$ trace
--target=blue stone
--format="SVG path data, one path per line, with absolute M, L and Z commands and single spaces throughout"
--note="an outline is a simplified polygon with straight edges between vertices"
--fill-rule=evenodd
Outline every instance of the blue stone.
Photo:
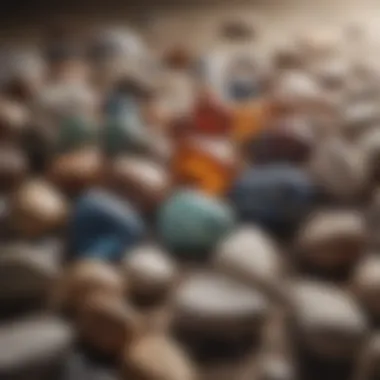
M 77 201 L 72 217 L 69 229 L 69 245 L 72 253 L 83 258 L 99 258 L 114 261 L 120 259 L 125 249 L 127 249 L 140 241 L 144 235 L 145 231 L 144 223 L 136 211 L 125 201 L 106 192 L 99 190 L 91 190 Z
M 233 80 L 228 83 L 227 90 L 227 94 L 228 98 L 234 101 L 242 101 L 252 99 L 260 95 L 261 91 L 259 84 L 254 81 L 241 80 L 237 78 L 237 79 Z
M 249 169 L 241 175 L 234 184 L 229 195 L 239 217 L 243 221 L 256 223 L 268 230 L 275 233 L 288 233 L 294 230 L 307 212 L 309 212 L 315 203 L 317 192 L 315 185 L 304 171 L 298 168 L 285 164 L 275 164 L 259 166 Z

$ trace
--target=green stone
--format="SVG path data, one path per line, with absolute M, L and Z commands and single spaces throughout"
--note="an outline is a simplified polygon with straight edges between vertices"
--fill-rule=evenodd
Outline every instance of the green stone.
M 193 258 L 206 258 L 213 248 L 225 234 L 229 233 L 235 223 L 235 217 L 233 211 L 226 203 L 221 200 L 193 190 L 183 190 L 176 193 L 164 203 L 159 211 L 158 218 L 158 232 L 163 242 L 169 250 L 180 255 L 189 255 Z
M 103 142 L 105 150 L 108 154 L 114 155 L 123 152 L 136 152 L 143 151 L 147 146 L 149 142 L 147 131 L 144 126 L 138 115 L 129 112 L 127 113 L 123 113 L 114 117 L 109 117 L 103 132 Z
M 57 143 L 57 150 L 60 152 L 65 152 L 72 151 L 95 142 L 97 135 L 97 129 L 95 125 L 88 120 L 82 117 L 71 117 L 63 120 L 58 134 Z

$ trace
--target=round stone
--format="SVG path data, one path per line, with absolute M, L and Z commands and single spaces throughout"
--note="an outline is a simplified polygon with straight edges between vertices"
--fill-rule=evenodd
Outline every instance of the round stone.
M 155 303 L 155 301 L 162 301 L 168 296 L 178 277 L 176 264 L 172 260 L 163 250 L 156 246 L 147 244 L 138 247 L 131 251 L 126 253 L 123 263 L 123 271 L 129 285 L 129 291 L 132 297 L 137 304 L 144 303 Z
M 307 109 L 324 104 L 325 100 L 320 87 L 312 77 L 300 71 L 291 70 L 284 75 L 276 83 L 271 94 L 272 99 L 277 103 L 291 109 Z
M 193 110 L 193 119 L 194 129 L 199 133 L 214 135 L 226 135 L 230 130 L 232 126 L 232 115 L 229 109 L 224 106 L 221 102 L 208 93 L 206 93 L 201 95 Z
M 104 171 L 104 161 L 101 152 L 95 148 L 87 148 L 60 155 L 52 159 L 47 169 L 47 177 L 59 188 L 65 193 L 69 195 L 77 195 L 90 188 L 102 183 Z
M 30 116 L 29 112 L 25 106 L 20 103 L 2 98 L 0 101 L 0 139 L 6 141 L 13 140 L 17 140 L 27 129 L 28 124 L 30 120 Z
M 181 350 L 173 341 L 166 337 L 161 335 L 147 335 L 137 340 L 127 347 L 124 354 L 124 359 L 122 371 L 126 378 L 133 378 L 155 380 L 175 380 L 179 379 L 186 380 L 192 380 L 196 378 L 196 372 L 191 362 Z
M 232 211 L 227 204 L 220 200 L 203 194 L 199 192 L 190 190 L 180 190 L 172 195 L 159 209 L 158 220 L 158 230 L 160 238 L 169 249 L 181 255 L 191 254 L 199 258 L 210 251 L 214 246 L 225 234 L 231 230 L 234 224 L 234 216 Z
M 26 176 L 28 172 L 28 163 L 27 159 L 22 151 L 16 147 L 9 145 L 2 145 L 0 148 L 0 192 L 7 192 L 11 191 L 21 183 L 21 182 Z
M 242 226 L 235 230 L 224 238 L 221 241 L 216 248 L 213 260 L 215 267 L 230 275 L 234 276 L 238 280 L 247 282 L 256 286 L 262 287 L 267 291 L 274 291 L 277 285 L 282 272 L 282 261 L 279 255 L 278 248 L 271 238 L 258 228 L 251 226 Z
M 103 146 L 106 153 L 112 156 L 124 152 L 132 152 L 132 153 L 144 151 L 149 145 L 148 139 L 149 134 L 142 121 L 138 110 L 134 109 L 134 105 L 126 107 L 125 111 L 121 114 L 109 117 L 103 129 L 101 140 L 103 142 Z
M 68 215 L 68 204 L 61 194 L 53 187 L 42 179 L 33 179 L 24 183 L 13 195 L 11 205 L 11 214 L 10 216 L 12 225 L 22 236 L 29 237 L 39 237 L 54 231 L 65 226 Z
M 368 169 L 366 159 L 362 153 L 352 145 L 341 139 L 335 138 L 331 138 L 323 142 L 318 146 L 310 160 L 310 172 L 315 178 L 329 196 L 340 201 L 347 201 L 354 200 L 361 196 L 365 190 L 368 184 Z
M 380 320 L 380 306 L 378 301 L 380 294 L 380 260 L 377 255 L 372 254 L 364 258 L 355 269 L 352 280 L 352 287 L 355 294 L 359 299 L 362 304 L 376 322 Z
M 122 354 L 124 348 L 134 337 L 138 329 L 138 320 L 137 316 L 124 302 L 123 298 L 118 295 L 111 295 L 100 291 L 90 293 L 83 299 L 83 303 L 79 306 L 76 321 L 80 336 L 84 343 L 97 351 L 106 355 L 117 356 Z
M 230 62 L 226 69 L 225 78 L 225 85 L 228 99 L 235 102 L 243 102 L 260 96 L 263 89 L 262 78 L 260 75 L 257 63 L 249 57 L 243 56 L 238 56 Z
M 74 338 L 73 333 L 69 327 L 57 318 L 47 315 L 35 315 L 17 320 L 13 320 L 2 325 L 0 329 L 0 376 L 4 379 L 40 379 L 47 378 L 58 369 L 61 363 L 67 358 L 72 347 Z
M 208 329 L 227 335 L 242 331 L 246 332 L 251 330 L 253 326 L 258 325 L 263 321 L 265 315 L 268 310 L 268 304 L 266 298 L 258 292 L 230 279 L 223 275 L 215 273 L 202 271 L 190 274 L 188 278 L 181 284 L 176 293 L 175 300 L 176 319 L 180 325 L 192 327 L 197 330 L 207 332 Z
M 98 96 L 93 89 L 81 81 L 66 80 L 57 82 L 45 87 L 36 100 L 36 119 L 38 123 L 45 126 L 58 125 L 64 120 L 82 118 L 87 118 L 92 119 L 99 108 L 99 101 Z
M 358 260 L 365 252 L 367 240 L 367 232 L 364 218 L 360 213 L 350 210 L 324 210 L 316 213 L 309 218 L 301 227 L 297 242 L 301 257 L 300 260 L 327 274 L 341 269 L 346 270 L 351 268 L 356 264 Z
M 60 152 L 66 152 L 82 148 L 87 145 L 92 144 L 96 141 L 97 129 L 89 120 L 84 117 L 68 117 L 63 119 L 60 125 L 56 143 L 56 150 Z
M 90 293 L 100 292 L 104 295 L 108 295 L 111 298 L 116 295 L 122 297 L 126 289 L 126 285 L 120 273 L 112 266 L 101 261 L 95 260 L 82 260 L 72 264 L 64 271 L 53 293 L 53 297 L 52 301 L 55 306 L 63 308 L 65 310 L 76 312 Z
M 307 162 L 314 147 L 315 139 L 311 123 L 301 117 L 287 117 L 279 121 L 272 126 L 267 128 L 260 132 L 245 144 L 246 156 L 253 164 L 262 164 L 288 162 L 288 163 L 301 164 Z
M 123 252 L 139 242 L 145 234 L 145 227 L 143 221 L 131 206 L 125 201 L 102 190 L 94 189 L 84 194 L 77 200 L 69 225 L 69 245 L 72 253 L 77 256 L 91 258 L 100 258 L 107 260 L 116 261 L 120 259 Z
M 303 281 L 295 286 L 293 294 L 293 300 L 295 321 L 301 342 L 306 348 L 317 356 L 331 359 L 354 358 L 360 349 L 367 332 L 367 322 L 361 310 L 352 297 L 346 292 L 335 286 L 316 282 Z
M 47 299 L 51 291 L 51 288 L 59 276 L 61 268 L 62 250 L 60 242 L 55 240 L 50 240 L 45 242 L 35 243 L 13 242 L 0 246 L 0 303 L 7 304 L 13 303 L 16 308 L 18 304 L 25 304 L 29 301 L 36 303 Z
M 194 187 L 207 193 L 213 195 L 223 195 L 229 187 L 232 181 L 235 177 L 240 165 L 240 161 L 236 150 L 229 140 L 222 138 L 214 138 L 202 136 L 188 136 L 177 144 L 174 154 L 171 161 L 171 165 L 174 179 L 176 183 Z
M 230 194 L 230 198 L 239 217 L 243 221 L 256 223 L 262 227 L 277 234 L 288 234 L 293 232 L 303 218 L 314 206 L 316 195 L 316 187 L 308 175 L 302 170 L 287 164 L 275 164 L 255 167 L 246 171 L 237 179 L 232 188 Z
M 153 211 L 167 195 L 170 189 L 170 175 L 164 167 L 151 160 L 136 156 L 121 156 L 114 161 L 111 168 L 110 180 L 112 185 L 122 196 L 136 204 L 137 207 L 143 211 Z
M 380 120 L 380 115 L 375 102 L 356 101 L 352 101 L 348 103 L 347 109 L 343 109 L 341 117 L 341 129 L 344 135 L 352 139 L 365 139 L 364 134 L 365 136 L 371 134 L 372 127 L 378 124 Z M 363 148 L 367 145 L 369 141 L 364 143 L 365 140 L 360 144 L 364 144 Z M 376 135 L 372 133 L 373 136 Z
M 198 271 L 192 273 L 185 279 L 176 292 L 174 300 L 174 312 L 173 329 L 176 336 L 187 348 L 198 361 L 202 362 L 213 363 L 242 357 L 253 350 L 259 342 L 260 332 L 266 318 L 269 306 L 267 298 L 255 289 L 234 281 L 223 275 L 206 271 Z

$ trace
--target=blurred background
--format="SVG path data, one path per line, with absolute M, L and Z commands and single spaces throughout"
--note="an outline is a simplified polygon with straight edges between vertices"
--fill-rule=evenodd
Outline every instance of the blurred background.
M 184 39 L 191 34 L 191 44 L 202 45 L 208 41 L 206 32 L 211 30 L 220 22 L 221 17 L 243 14 L 258 21 L 265 31 L 265 35 L 269 38 L 280 35 L 284 30 L 288 32 L 299 32 L 308 28 L 320 26 L 327 29 L 335 29 L 349 22 L 364 22 L 376 34 L 380 16 L 379 12 L 380 4 L 375 0 L 321 0 L 317 1 L 307 0 L 167 0 L 90 1 L 86 0 L 79 1 L 51 2 L 46 0 L 28 1 L 15 0 L 11 1 L 2 1 L 1 23 L 2 27 L 2 37 L 8 38 L 13 37 L 31 38 L 38 35 L 38 31 L 53 22 L 68 22 L 80 28 L 86 27 L 99 23 L 114 21 L 125 23 L 131 23 L 159 46 L 169 43 L 174 39 Z M 178 32 L 173 34 L 173 29 Z

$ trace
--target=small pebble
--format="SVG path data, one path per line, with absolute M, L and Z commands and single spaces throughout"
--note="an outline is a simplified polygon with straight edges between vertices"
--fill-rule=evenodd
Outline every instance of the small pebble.
M 226 203 L 222 201 L 197 191 L 189 190 L 180 190 L 175 193 L 163 204 L 159 210 L 158 219 L 158 231 L 160 237 L 169 250 L 174 252 L 181 257 L 186 256 L 194 259 L 199 258 L 204 258 L 208 254 L 221 238 L 233 228 L 235 222 L 233 212 Z M 182 217 L 186 214 L 186 218 Z
M 129 289 L 130 296 L 138 305 L 143 304 L 154 304 L 163 302 L 169 295 L 178 280 L 178 273 L 177 266 L 173 260 L 161 249 L 154 245 L 147 245 L 139 246 L 130 252 L 127 252 L 126 256 L 122 263 L 123 270 Z
M 11 213 L 10 217 L 13 228 L 22 236 L 28 238 L 42 237 L 59 229 L 65 226 L 68 218 L 69 206 L 64 197 L 52 186 L 47 182 L 42 179 L 32 179 L 23 183 L 21 187 L 13 194 L 11 204 Z

